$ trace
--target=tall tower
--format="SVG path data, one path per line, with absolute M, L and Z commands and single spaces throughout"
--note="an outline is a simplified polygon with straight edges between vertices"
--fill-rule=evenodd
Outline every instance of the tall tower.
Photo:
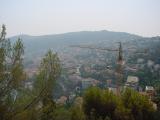
M 124 66 L 123 54 L 122 45 L 120 41 L 119 43 L 118 56 L 116 70 L 116 81 L 117 91 L 117 95 L 120 95 L 120 89 L 122 85 L 123 81 L 123 64 Z
M 123 65 L 124 64 L 123 57 L 122 45 L 120 41 L 119 44 L 118 55 L 117 64 L 122 64 Z

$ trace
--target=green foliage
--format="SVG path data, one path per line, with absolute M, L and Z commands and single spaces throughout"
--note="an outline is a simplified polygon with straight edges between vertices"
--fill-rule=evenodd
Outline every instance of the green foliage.
M 9 40 L 5 38 L 6 34 L 6 29 L 4 24 L 2 27 L 2 31 L 0 37 L 0 108 L 5 109 L 1 111 L 0 116 L 2 120 L 11 115 L 12 112 L 16 110 L 15 107 L 14 108 L 16 102 L 18 101 L 20 92 L 21 92 L 21 88 L 23 88 L 23 82 L 26 78 L 26 76 L 23 69 L 23 65 L 22 61 L 23 61 L 24 48 L 21 40 L 19 38 L 12 46 Z
M 53 120 L 71 120 L 71 114 L 70 110 L 67 109 L 63 107 L 58 107 L 55 109 L 54 116 Z
M 85 120 L 85 116 L 82 109 L 76 106 L 74 106 L 73 108 L 72 106 L 71 113 L 71 120 Z
M 34 87 L 35 93 L 43 93 L 39 96 L 41 103 L 42 101 L 42 106 L 41 111 L 42 109 L 41 115 L 41 119 L 45 120 L 52 119 L 54 118 L 55 104 L 53 100 L 53 92 L 54 86 L 56 81 L 60 75 L 61 69 L 60 65 L 60 61 L 56 53 L 55 55 L 50 49 L 46 54 L 44 58 L 43 58 L 39 69 L 39 73 L 37 77 L 37 79 L 34 84 Z
M 123 95 L 122 96 L 123 103 L 126 108 L 130 110 L 132 115 L 134 116 L 132 117 L 136 120 L 149 120 L 153 117 L 152 114 L 154 111 L 153 106 L 147 97 L 139 94 L 139 93 L 130 89 L 126 89 Z
M 55 80 L 59 78 L 60 72 L 60 62 L 58 57 L 56 53 L 55 55 L 50 49 L 45 56 L 42 61 L 39 69 L 39 73 L 35 82 L 32 90 L 27 88 L 24 88 L 26 78 L 26 74 L 24 72 L 23 67 L 23 63 L 24 47 L 21 39 L 18 39 L 12 46 L 10 42 L 10 41 L 5 38 L 6 33 L 5 31 L 6 29 L 4 25 L 2 27 L 2 31 L 0 37 L 0 119 L 17 119 L 15 120 L 22 119 L 27 119 L 25 120 L 32 119 L 39 119 L 39 117 L 44 120 L 46 119 L 53 118 L 55 108 L 55 104 L 53 100 L 53 90 L 55 82 Z M 37 115 L 33 115 L 33 111 L 37 113 Z
M 157 109 L 159 113 L 160 111 L 160 85 L 157 85 L 155 89 L 156 90 L 156 94 L 153 100 L 157 105 Z
M 110 92 L 107 90 L 102 90 L 98 88 L 93 87 L 93 88 L 88 89 L 85 94 L 84 97 L 84 101 L 83 105 L 85 114 L 87 115 L 89 119 L 92 119 L 93 115 L 96 118 L 102 117 L 102 119 L 103 119 L 108 116 L 108 117 L 112 118 L 114 114 L 114 110 L 115 112 L 117 105 L 118 107 L 119 102 L 118 98 L 111 92 Z
M 21 106 L 23 107 L 19 107 L 18 112 L 15 114 L 14 119 L 27 119 L 32 120 L 36 119 L 49 120 L 54 120 L 55 118 L 55 111 L 56 105 L 54 101 L 53 100 L 53 90 L 56 79 L 58 79 L 58 78 L 60 74 L 60 62 L 58 57 L 57 54 L 52 53 L 52 51 L 48 51 L 48 52 L 42 60 L 37 77 L 38 78 L 34 81 L 34 85 L 32 90 L 28 89 L 23 89 L 23 91 L 21 95 L 22 96 L 21 99 L 19 99 L 20 104 L 17 104 L 17 106 Z M 36 115 L 35 115 L 31 112 L 36 112 Z
M 55 81 L 60 75 L 61 69 L 60 65 L 60 61 L 57 55 L 57 54 L 52 53 L 52 52 L 50 49 L 42 60 L 41 65 L 39 69 L 41 69 L 38 71 L 40 71 L 38 76 L 38 80 L 42 81 L 45 84 L 43 84 L 46 90 L 46 93 L 50 96 L 52 97 L 53 90 L 54 84 L 55 86 Z
M 85 115 L 83 109 L 82 110 L 83 98 L 81 97 L 77 97 L 74 102 L 73 106 L 71 108 L 71 120 L 85 120 Z
M 42 109 L 41 118 L 43 120 L 53 120 L 54 117 L 55 105 L 54 101 L 50 99 L 46 98 L 45 101 L 47 103 L 43 104 L 43 105 L 41 109 Z M 47 99 L 47 100 L 46 101 L 46 99 Z
M 106 117 L 110 119 L 117 120 L 149 120 L 154 117 L 153 116 L 154 111 L 152 103 L 150 102 L 148 98 L 142 95 L 141 95 L 137 92 L 130 89 L 126 89 L 120 98 L 120 96 L 117 96 L 107 90 L 102 90 L 98 88 L 94 87 L 87 90 L 84 96 L 84 104 L 83 102 L 84 111 L 87 117 L 87 119 L 91 120 L 94 119 L 100 119 L 100 117 L 104 120 Z

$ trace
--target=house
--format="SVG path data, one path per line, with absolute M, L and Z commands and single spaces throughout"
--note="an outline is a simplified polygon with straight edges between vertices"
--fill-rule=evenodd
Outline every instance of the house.
M 66 103 L 67 99 L 67 97 L 66 96 L 62 96 L 57 100 L 57 104 L 62 105 L 64 105 Z
M 82 89 L 85 89 L 92 86 L 96 86 L 99 82 L 100 81 L 90 78 L 85 78 L 87 79 L 82 79 Z
M 110 85 L 108 88 L 108 90 L 116 95 L 117 95 L 117 86 L 115 85 Z
M 153 86 L 146 86 L 145 89 L 146 92 L 149 97 L 151 98 L 155 95 L 155 91 Z
M 110 79 L 106 80 L 107 82 L 107 86 L 110 86 L 112 84 L 112 80 Z
M 135 90 L 139 90 L 138 89 L 139 78 L 135 76 L 128 76 L 126 83 L 125 82 L 125 87 L 127 87 L 131 88 Z
M 153 86 L 146 86 L 145 88 L 146 92 L 150 92 L 149 93 L 154 91 L 154 90 Z

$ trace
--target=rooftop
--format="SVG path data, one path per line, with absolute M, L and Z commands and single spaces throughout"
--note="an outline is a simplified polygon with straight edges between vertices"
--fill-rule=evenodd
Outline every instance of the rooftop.
M 139 78 L 135 76 L 128 76 L 127 81 L 127 83 L 138 83 L 139 82 Z
M 154 91 L 154 90 L 153 86 L 146 86 L 145 90 L 148 91 Z

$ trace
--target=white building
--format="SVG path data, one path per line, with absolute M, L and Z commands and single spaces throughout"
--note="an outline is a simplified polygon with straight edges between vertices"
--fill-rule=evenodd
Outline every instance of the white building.
M 134 89 L 137 90 L 138 90 L 138 88 L 139 78 L 135 76 L 128 76 L 126 83 L 125 82 L 125 87 L 129 87 Z

